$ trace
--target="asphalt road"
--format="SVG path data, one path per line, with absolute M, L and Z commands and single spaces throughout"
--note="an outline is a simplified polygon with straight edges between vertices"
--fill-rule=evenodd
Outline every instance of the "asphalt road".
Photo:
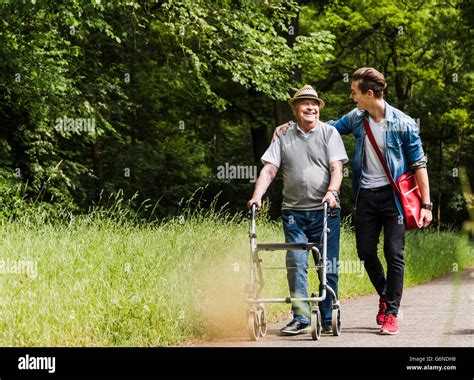
M 250 341 L 246 331 L 238 335 L 209 342 L 196 343 L 190 346 L 197 347 L 355 347 L 474 347 L 474 267 L 459 273 L 451 273 L 425 284 L 409 288 L 405 288 L 399 315 L 399 334 L 394 336 L 378 335 L 379 328 L 374 321 L 378 308 L 378 296 L 367 296 L 341 301 L 341 311 L 342 331 L 340 336 L 324 335 L 317 341 L 312 340 L 310 333 L 289 337 L 280 335 L 278 330 L 289 321 L 269 325 L 267 335 L 255 342 Z

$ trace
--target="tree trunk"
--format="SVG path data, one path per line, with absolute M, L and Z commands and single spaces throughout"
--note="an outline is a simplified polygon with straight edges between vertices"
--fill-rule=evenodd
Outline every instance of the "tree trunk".
M 215 130 L 214 131 L 213 139 L 214 147 L 214 163 L 221 162 L 222 154 L 222 133 L 220 129 L 219 131 L 219 125 L 217 125 Z
M 255 128 L 251 127 L 251 133 L 253 145 L 254 162 L 258 165 L 261 161 L 260 159 L 268 147 L 268 143 L 267 130 L 265 125 L 260 125 Z
M 395 88 L 397 99 L 397 107 L 401 110 L 403 110 L 404 106 L 404 100 L 405 96 L 403 86 L 403 75 L 399 70 L 399 58 L 398 54 L 394 51 L 394 56 L 392 57 L 392 61 L 394 66 L 395 74 Z
M 101 154 L 99 146 L 97 143 L 94 143 L 92 147 L 93 149 L 93 168 L 95 176 L 99 179 L 100 182 L 104 181 L 103 180 L 102 168 L 101 161 Z
M 441 205 L 442 195 L 440 191 L 438 194 L 438 199 L 437 216 L 438 221 L 437 226 L 437 230 L 438 234 L 440 232 L 441 218 Z
M 289 121 L 294 119 L 294 116 L 292 111 L 291 108 L 287 102 L 275 100 L 274 103 L 274 115 L 276 127 L 283 124 Z
M 394 79 L 396 98 L 397 96 L 397 108 L 403 111 L 406 99 L 407 99 L 403 84 L 403 74 L 400 70 L 400 56 L 397 51 L 397 34 L 393 34 L 391 39 L 392 57 L 392 61 L 394 68 L 395 77 Z
M 103 175 L 101 157 L 101 153 L 99 145 L 97 143 L 93 143 L 92 147 L 92 151 L 93 167 L 94 174 L 98 180 L 97 182 L 96 193 L 96 200 L 100 200 L 100 193 L 102 189 L 103 181 Z
M 439 148 L 439 172 L 443 174 L 443 140 L 444 130 L 442 127 L 441 130 Z M 439 191 L 438 196 L 438 202 L 437 219 L 438 217 L 437 224 L 437 229 L 438 233 L 440 232 L 441 222 L 441 204 L 442 196 L 441 191 Z

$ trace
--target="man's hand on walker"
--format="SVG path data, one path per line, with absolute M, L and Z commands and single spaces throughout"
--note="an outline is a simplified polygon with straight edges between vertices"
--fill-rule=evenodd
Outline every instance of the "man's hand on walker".
M 281 125 L 276 128 L 273 135 L 272 139 L 272 143 L 274 141 L 282 135 L 285 135 L 287 131 L 290 126 L 288 122 L 286 123 Z
M 248 201 L 247 205 L 249 209 L 253 206 L 251 205 L 255 203 L 257 207 L 256 208 L 258 212 L 261 208 L 261 199 L 259 198 L 252 198 L 252 199 Z
M 334 195 L 331 191 L 328 191 L 322 201 L 323 204 L 326 201 L 330 202 L 329 203 L 330 208 L 335 208 L 337 205 L 337 201 Z

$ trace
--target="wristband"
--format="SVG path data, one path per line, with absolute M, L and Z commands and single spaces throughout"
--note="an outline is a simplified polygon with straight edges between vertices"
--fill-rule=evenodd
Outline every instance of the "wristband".
M 336 201 L 339 201 L 339 194 L 336 190 L 332 190 L 328 189 L 328 193 L 329 192 L 335 197 Z
M 433 209 L 433 203 L 431 202 L 426 204 L 422 203 L 421 205 L 421 208 L 426 209 L 430 211 Z

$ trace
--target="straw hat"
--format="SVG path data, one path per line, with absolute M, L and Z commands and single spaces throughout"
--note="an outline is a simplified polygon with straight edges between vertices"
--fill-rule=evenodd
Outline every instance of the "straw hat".
M 325 105 L 324 101 L 322 99 L 318 98 L 318 94 L 317 93 L 313 88 L 313 87 L 309 85 L 305 85 L 305 86 L 298 90 L 291 99 L 287 100 L 291 106 L 296 100 L 305 99 L 312 99 L 317 100 L 319 104 L 319 108 L 322 109 Z

